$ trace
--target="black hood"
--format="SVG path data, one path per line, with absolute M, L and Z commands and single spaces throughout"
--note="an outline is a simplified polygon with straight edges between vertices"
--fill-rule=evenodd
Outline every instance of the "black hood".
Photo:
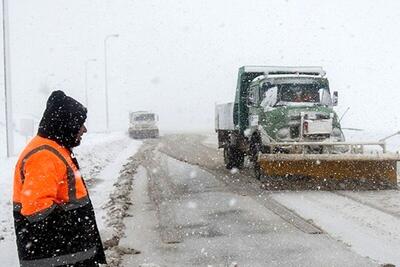
M 71 148 L 77 146 L 81 142 L 76 138 L 87 117 L 87 109 L 80 103 L 74 99 L 68 96 L 63 91 L 57 90 L 59 91 L 53 91 L 47 101 L 47 105 L 40 123 L 38 131 L 38 135 L 52 140 L 67 148 Z

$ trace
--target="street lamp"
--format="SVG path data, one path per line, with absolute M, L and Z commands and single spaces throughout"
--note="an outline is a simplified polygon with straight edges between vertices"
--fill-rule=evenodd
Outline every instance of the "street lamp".
M 88 65 L 91 61 L 92 62 L 98 61 L 94 58 L 90 59 L 87 59 L 85 62 L 85 104 L 88 109 Z
M 9 36 L 8 32 L 9 28 L 8 13 L 8 4 L 7 0 L 2 0 L 2 17 L 3 39 L 3 56 L 4 78 L 4 84 L 5 104 L 6 126 L 6 131 L 7 153 L 7 157 L 12 156 L 14 152 L 13 143 L 13 135 L 12 114 L 12 107 L 11 82 L 10 78 L 11 76 L 10 67 L 9 44 Z
M 111 35 L 107 35 L 104 39 L 104 56 L 105 64 L 104 62 L 105 70 L 105 97 L 106 115 L 106 131 L 109 131 L 109 116 L 108 97 L 108 86 L 107 67 L 107 41 L 108 39 L 113 37 L 117 38 L 120 36 L 117 34 L 109 34 Z

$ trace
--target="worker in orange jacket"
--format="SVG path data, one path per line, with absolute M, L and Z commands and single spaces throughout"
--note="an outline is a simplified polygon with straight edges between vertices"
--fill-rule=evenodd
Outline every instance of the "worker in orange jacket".
M 87 267 L 96 266 L 106 262 L 104 251 L 96 223 L 94 211 L 83 178 L 80 173 L 78 163 L 71 149 L 79 145 L 82 136 L 86 131 L 84 124 L 87 114 L 86 108 L 77 101 L 60 91 L 54 91 L 50 96 L 36 135 L 25 148 L 21 154 L 15 168 L 13 197 L 15 230 L 20 266 L 76 266 L 83 266 Z

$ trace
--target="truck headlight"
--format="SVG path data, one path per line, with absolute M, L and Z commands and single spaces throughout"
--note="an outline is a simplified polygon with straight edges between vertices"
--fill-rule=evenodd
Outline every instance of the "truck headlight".
M 337 139 L 337 141 L 343 141 L 341 142 L 345 141 L 345 138 L 342 131 L 340 130 L 342 129 L 336 128 L 335 127 L 332 131 L 331 135 Z
M 338 128 L 334 128 L 332 131 L 332 136 L 337 137 L 341 137 L 342 135 L 342 131 Z
M 289 128 L 282 128 L 278 130 L 277 135 L 280 139 L 285 139 L 285 138 L 289 137 L 290 132 Z

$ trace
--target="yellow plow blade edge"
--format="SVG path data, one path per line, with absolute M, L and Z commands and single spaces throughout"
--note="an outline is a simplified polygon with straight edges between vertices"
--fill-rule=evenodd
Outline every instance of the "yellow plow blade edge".
M 280 177 L 281 181 L 286 178 L 286 185 L 289 181 L 289 178 L 298 177 L 305 178 L 302 180 L 318 184 L 333 189 L 338 185 L 338 189 L 366 189 L 393 188 L 397 187 L 397 163 L 400 159 L 399 155 L 395 154 L 264 154 L 259 157 L 259 165 L 262 173 L 273 180 L 274 177 Z M 289 189 L 287 188 L 275 188 L 278 189 Z M 311 189 L 311 187 L 306 188 Z

